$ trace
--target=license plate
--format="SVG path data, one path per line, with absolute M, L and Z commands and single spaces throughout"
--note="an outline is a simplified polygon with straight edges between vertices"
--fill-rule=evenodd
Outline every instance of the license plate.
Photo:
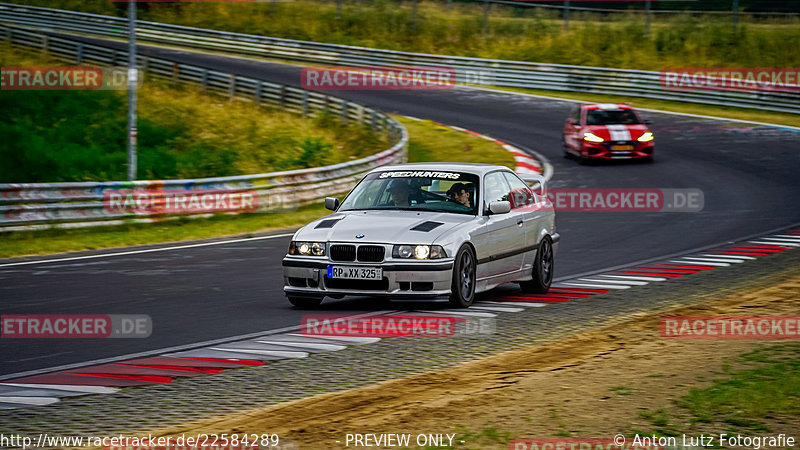
M 635 148 L 631 145 L 613 145 L 610 149 L 617 151 L 631 151 Z
M 382 280 L 382 269 L 373 267 L 334 266 L 328 266 L 328 278 L 333 279 L 348 279 L 371 280 Z

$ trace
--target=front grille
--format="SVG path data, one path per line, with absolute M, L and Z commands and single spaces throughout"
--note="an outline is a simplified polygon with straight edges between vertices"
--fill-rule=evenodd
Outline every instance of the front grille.
M 388 290 L 389 283 L 387 278 L 383 278 L 380 280 L 368 280 L 346 279 L 332 279 L 325 277 L 325 286 L 330 289 L 366 290 L 384 291 Z
M 354 245 L 331 245 L 330 250 L 330 256 L 333 261 L 355 261 L 356 254 L 356 250 Z
M 357 254 L 358 260 L 362 262 L 379 262 L 383 261 L 385 251 L 384 247 L 380 246 L 363 245 L 358 247 Z

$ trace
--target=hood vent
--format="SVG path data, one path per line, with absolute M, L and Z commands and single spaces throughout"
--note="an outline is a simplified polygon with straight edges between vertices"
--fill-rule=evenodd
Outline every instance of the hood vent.
M 410 228 L 410 230 L 415 231 L 428 232 L 444 224 L 443 223 L 430 221 L 427 221 Z
M 341 220 L 341 218 L 336 218 L 338 219 L 329 219 L 319 222 L 315 229 L 326 228 L 332 228 L 337 222 Z

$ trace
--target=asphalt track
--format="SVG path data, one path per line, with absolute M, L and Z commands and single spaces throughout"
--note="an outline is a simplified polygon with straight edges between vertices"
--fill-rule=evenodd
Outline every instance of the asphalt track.
M 696 188 L 704 191 L 705 209 L 697 213 L 558 213 L 557 227 L 563 238 L 556 259 L 556 278 L 564 277 L 711 245 L 800 222 L 800 132 L 795 130 L 648 112 L 656 139 L 656 162 L 652 164 L 608 164 L 584 167 L 562 157 L 560 132 L 572 102 L 472 89 L 458 88 L 446 91 L 338 91 L 332 94 L 372 105 L 384 111 L 430 119 L 480 132 L 545 155 L 555 167 L 554 187 Z M 63 365 L 142 352 L 296 325 L 307 311 L 294 310 L 282 296 L 281 262 L 289 237 L 274 238 L 101 258 L 3 267 L 0 261 L 0 314 L 147 314 L 153 318 L 153 335 L 146 339 L 60 340 L 0 340 L 0 376 Z M 141 53 L 271 81 L 300 86 L 300 67 L 242 59 L 140 46 Z M 320 310 L 361 312 L 388 306 L 368 299 L 344 300 L 323 303 Z M 122 48 L 122 44 L 83 38 L 87 41 Z

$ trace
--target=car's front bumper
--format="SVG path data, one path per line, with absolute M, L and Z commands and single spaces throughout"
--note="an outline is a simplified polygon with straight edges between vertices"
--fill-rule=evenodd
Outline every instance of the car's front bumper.
M 598 143 L 584 141 L 582 154 L 586 157 L 597 159 L 639 159 L 652 157 L 654 153 L 654 141 L 642 143 L 635 141 L 609 141 Z M 624 146 L 631 148 L 628 150 L 615 150 L 615 147 L 619 148 Z
M 284 291 L 287 295 L 314 297 L 349 295 L 360 295 L 401 297 L 427 297 L 449 295 L 451 291 L 453 258 L 424 261 L 387 261 L 380 263 L 336 262 L 314 258 L 288 256 L 283 259 Z M 329 279 L 327 275 L 329 265 L 356 267 L 378 267 L 382 269 L 382 280 Z

